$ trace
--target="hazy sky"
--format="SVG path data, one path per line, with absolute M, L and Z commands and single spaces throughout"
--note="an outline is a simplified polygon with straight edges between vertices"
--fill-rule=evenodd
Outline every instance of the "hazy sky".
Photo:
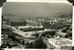
M 68 3 L 40 3 L 42 2 L 38 3 L 34 2 L 36 3 L 31 2 L 33 3 L 29 2 L 8 2 L 4 4 L 3 7 L 3 14 L 12 14 L 16 15 L 20 17 L 20 16 L 23 17 L 27 16 L 30 17 L 38 17 L 36 16 L 41 17 L 47 17 L 54 16 L 56 14 L 62 14 L 60 13 L 65 14 L 71 14 L 72 12 L 72 6 Z

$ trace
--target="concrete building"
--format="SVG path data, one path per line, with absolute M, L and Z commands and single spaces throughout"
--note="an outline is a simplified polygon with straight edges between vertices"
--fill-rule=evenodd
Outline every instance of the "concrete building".
M 70 50 L 72 46 L 72 40 L 65 38 L 49 38 L 51 39 L 47 38 L 49 39 L 43 41 L 47 44 L 47 46 L 49 49 L 51 48 L 56 49 L 66 49 Z

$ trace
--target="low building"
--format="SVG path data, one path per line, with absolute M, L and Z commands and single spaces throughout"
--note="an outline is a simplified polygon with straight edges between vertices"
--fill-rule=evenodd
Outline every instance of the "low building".
M 51 39 L 47 39 L 47 41 L 45 41 L 47 45 L 48 48 L 59 49 L 69 49 L 67 50 L 71 49 L 72 45 L 72 40 L 65 38 L 49 38 Z
M 49 29 L 61 29 L 65 27 L 70 27 L 71 25 L 72 24 L 64 23 L 61 21 L 62 22 L 58 22 L 52 21 L 53 22 L 49 21 L 46 21 L 45 23 L 44 21 L 43 28 L 47 29 L 51 28 Z
M 55 23 L 56 22 L 44 22 L 43 27 L 43 28 L 47 29 L 51 28 L 49 29 L 54 29 L 58 27 Z
M 26 24 L 26 21 L 9 21 L 8 20 L 7 25 L 14 26 L 26 26 L 27 22 Z

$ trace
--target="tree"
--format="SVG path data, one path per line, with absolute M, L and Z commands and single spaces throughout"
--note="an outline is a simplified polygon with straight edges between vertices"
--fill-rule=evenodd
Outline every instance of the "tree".
M 40 35 L 43 37 L 47 36 L 46 35 L 45 31 L 43 34 Z
M 56 31 L 49 31 L 48 34 L 49 36 L 53 37 L 55 35 Z
M 37 34 L 34 34 L 34 36 L 38 37 L 39 36 L 38 32 Z
M 30 49 L 28 48 L 33 48 L 33 44 L 31 42 L 30 44 L 25 47 L 27 48 Z
M 33 42 L 26 46 L 26 48 L 30 48 L 41 49 L 46 49 L 47 47 L 45 43 L 44 43 L 42 38 L 37 39 L 35 42 Z
M 14 35 L 8 35 L 8 38 L 13 39 L 11 40 L 15 42 L 17 40 Z
M 62 32 L 66 33 L 67 31 L 68 30 L 64 29 L 60 32 Z

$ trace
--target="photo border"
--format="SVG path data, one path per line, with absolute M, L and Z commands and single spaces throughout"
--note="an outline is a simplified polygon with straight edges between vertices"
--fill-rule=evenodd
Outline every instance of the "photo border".
M 7 2 L 7 0 L 0 0 L 0 9 L 3 9 L 1 8 L 3 6 L 5 2 Z M 73 0 L 66 0 L 74 6 L 74 3 Z M 4 50 L 4 49 L 1 49 L 1 46 L 0 46 L 0 50 Z M 72 50 L 74 49 L 74 45 L 73 45 Z M 40 1 L 43 2 L 43 1 Z M 72 32 L 73 35 L 73 32 Z M 46 2 L 46 1 L 45 1 Z M 56 1 L 57 2 L 57 1 Z M 61 2 L 61 1 L 60 1 Z M 73 10 L 74 10 L 74 9 Z M 2 18 L 2 17 L 1 17 Z M 73 20 L 73 19 L 72 20 Z M 73 22 L 74 22 L 74 21 Z M 73 24 L 73 23 L 72 24 Z M 74 38 L 73 39 L 74 39 Z

